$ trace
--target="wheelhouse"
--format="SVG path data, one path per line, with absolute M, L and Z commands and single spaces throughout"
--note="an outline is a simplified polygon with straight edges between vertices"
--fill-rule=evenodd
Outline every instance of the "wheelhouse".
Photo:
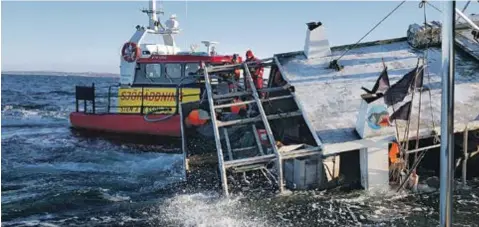
M 182 55 L 153 55 L 148 58 L 140 58 L 137 62 L 133 82 L 131 87 L 144 87 L 148 86 L 155 87 L 168 87 L 175 86 L 181 83 L 189 87 L 191 87 L 198 78 L 197 73 L 201 68 L 203 62 L 207 65 L 221 65 L 230 63 L 232 60 L 232 56 L 203 56 L 180 54 Z

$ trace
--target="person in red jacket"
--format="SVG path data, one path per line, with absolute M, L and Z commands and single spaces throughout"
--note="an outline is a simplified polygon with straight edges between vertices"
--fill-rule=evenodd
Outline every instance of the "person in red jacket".
M 256 89 L 262 89 L 263 87 L 263 75 L 264 67 L 260 66 L 256 66 L 258 67 L 250 67 L 250 71 L 253 81 L 255 85 Z M 248 50 L 246 53 L 246 58 L 245 62 L 252 62 L 256 61 L 259 62 L 259 59 L 256 58 L 251 50 Z M 249 85 L 247 82 L 247 86 L 249 89 Z

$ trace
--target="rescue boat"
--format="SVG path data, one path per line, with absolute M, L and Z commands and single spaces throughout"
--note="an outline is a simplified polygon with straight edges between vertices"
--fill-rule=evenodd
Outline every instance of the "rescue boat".
M 70 114 L 70 125 L 76 129 L 90 130 L 117 133 L 136 134 L 177 137 L 181 136 L 180 116 L 178 112 L 180 102 L 199 101 L 205 89 L 200 77 L 196 76 L 203 64 L 207 66 L 228 64 L 234 61 L 241 62 L 242 58 L 235 55 L 217 55 L 215 49 L 217 42 L 209 41 L 202 41 L 206 48 L 206 52 L 197 51 L 198 45 L 190 45 L 190 51 L 182 51 L 176 46 L 175 35 L 180 33 L 179 24 L 174 13 L 163 25 L 158 18 L 158 14 L 164 14 L 161 10 L 156 10 L 156 1 L 150 1 L 149 8 L 142 11 L 149 16 L 149 26 L 145 27 L 138 25 L 133 35 L 123 46 L 121 50 L 120 69 L 120 85 L 109 85 L 106 107 L 96 105 L 96 99 L 106 99 L 95 94 L 95 86 L 76 86 L 76 110 Z M 159 36 L 163 38 L 163 44 L 155 44 L 143 43 L 144 38 L 148 35 Z

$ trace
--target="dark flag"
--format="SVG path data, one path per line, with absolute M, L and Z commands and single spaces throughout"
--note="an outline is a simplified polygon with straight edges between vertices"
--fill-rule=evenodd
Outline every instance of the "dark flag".
M 376 81 L 376 82 L 371 91 L 363 87 L 361 88 L 365 91 L 370 94 L 383 93 L 390 87 L 389 77 L 388 76 L 387 67 L 385 67 L 381 73 L 379 77 Z
M 388 89 L 385 93 L 384 100 L 386 104 L 386 105 L 390 106 L 400 102 L 404 100 L 404 98 L 408 95 L 410 88 L 412 88 L 413 84 L 417 87 L 418 85 L 422 86 L 423 80 L 423 73 L 422 66 L 419 68 L 417 67 L 412 70 L 405 75 L 397 82 Z M 418 77 L 420 76 L 416 82 L 416 84 L 414 79 L 417 73 L 419 73 Z
M 400 120 L 409 120 L 410 113 L 411 111 L 411 105 L 412 101 L 410 101 L 408 102 L 402 106 L 390 116 L 390 121 L 397 119 Z
M 416 75 L 414 86 L 415 84 L 415 88 L 417 88 L 421 89 L 423 86 L 424 69 L 424 66 L 420 66 L 418 69 L 417 76 Z
M 382 93 L 379 93 L 375 94 L 365 94 L 361 95 L 361 98 L 367 102 L 368 104 L 373 102 L 383 97 L 384 95 Z

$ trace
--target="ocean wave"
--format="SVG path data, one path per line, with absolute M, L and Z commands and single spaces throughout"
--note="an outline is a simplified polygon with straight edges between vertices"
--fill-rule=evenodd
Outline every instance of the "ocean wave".
M 182 166 L 182 155 L 158 155 L 154 157 L 150 155 L 143 155 L 139 154 L 133 155 L 126 155 L 117 154 L 116 157 L 105 158 L 104 155 L 100 155 L 96 158 L 94 157 L 89 159 L 96 162 L 77 162 L 73 161 L 55 162 L 49 162 L 41 163 L 37 162 L 34 164 L 25 164 L 20 167 L 24 170 L 32 171 L 37 173 L 44 172 L 80 172 L 103 173 L 113 173 L 117 174 L 121 173 L 128 174 L 132 176 L 141 175 L 151 175 L 163 172 L 168 172 L 168 174 L 182 174 L 176 166 Z M 115 155 L 110 152 L 106 154 Z M 175 172 L 170 172 L 171 170 Z

